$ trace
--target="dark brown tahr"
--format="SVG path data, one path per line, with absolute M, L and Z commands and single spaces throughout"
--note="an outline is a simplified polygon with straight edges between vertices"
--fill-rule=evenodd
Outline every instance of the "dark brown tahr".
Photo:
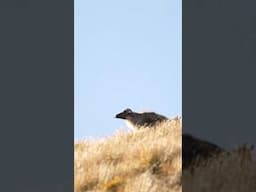
M 116 115 L 115 117 L 117 118 L 124 119 L 128 121 L 134 126 L 138 127 L 145 126 L 149 126 L 147 127 L 153 126 L 157 123 L 161 122 L 168 119 L 168 118 L 162 115 L 160 115 L 156 113 L 152 112 L 147 112 L 141 113 L 133 112 L 131 109 L 127 108 L 122 112 Z

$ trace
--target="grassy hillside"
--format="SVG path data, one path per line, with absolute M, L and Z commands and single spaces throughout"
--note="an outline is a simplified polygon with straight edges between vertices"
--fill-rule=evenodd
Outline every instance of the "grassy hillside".
M 182 130 L 181 119 L 174 119 L 161 124 L 154 129 L 145 129 L 135 132 L 130 132 L 119 130 L 111 137 L 95 141 L 83 141 L 75 144 L 74 161 L 75 159 L 74 174 L 75 192 L 95 191 L 118 192 L 172 192 L 181 191 L 181 138 Z
M 161 124 L 154 129 L 145 129 L 135 132 L 129 132 L 122 130 L 117 131 L 114 135 L 100 140 L 79 142 L 75 144 L 74 161 L 75 159 L 74 173 L 75 192 L 87 192 L 91 191 L 98 192 L 197 192 L 224 192 L 228 191 L 237 192 L 247 192 L 256 191 L 256 152 L 253 157 L 250 149 L 241 147 L 239 149 L 228 154 L 223 154 L 216 157 L 196 168 L 185 170 L 181 173 L 181 143 L 182 126 L 181 119 L 174 119 Z

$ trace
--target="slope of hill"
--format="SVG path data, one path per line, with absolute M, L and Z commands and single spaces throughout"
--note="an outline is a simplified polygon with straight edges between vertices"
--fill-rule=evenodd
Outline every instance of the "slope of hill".
M 128 132 L 123 130 L 119 130 L 112 136 L 98 140 L 87 140 L 75 143 L 74 160 L 74 176 L 75 192 L 160 192 L 177 192 L 186 191 L 190 192 L 217 191 L 222 191 L 247 192 L 256 190 L 256 151 L 244 146 L 237 147 L 238 149 L 228 153 L 224 153 L 209 159 L 196 167 L 189 167 L 182 172 L 182 143 L 181 139 L 182 131 L 182 124 L 181 119 L 175 119 L 162 123 L 153 129 L 144 129 L 134 132 Z
M 135 132 L 129 132 L 120 130 L 110 137 L 95 141 L 82 141 L 75 144 L 74 159 L 74 174 L 75 192 L 95 191 L 118 192 L 160 192 L 181 192 L 181 171 L 182 167 L 181 156 L 181 143 L 182 126 L 181 119 L 177 118 L 160 124 L 153 129 L 145 129 Z

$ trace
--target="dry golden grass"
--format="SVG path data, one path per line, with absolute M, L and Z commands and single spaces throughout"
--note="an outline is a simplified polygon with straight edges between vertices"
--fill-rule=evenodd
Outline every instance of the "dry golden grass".
M 214 159 L 208 161 L 206 166 L 202 166 L 195 168 L 192 172 L 188 170 L 184 170 L 182 176 L 182 187 L 184 192 L 221 192 L 225 192 L 229 191 L 236 192 L 249 192 L 256 191 L 256 166 L 255 157 L 251 150 L 246 147 L 242 146 L 238 148 L 240 149 L 234 151 L 229 154 L 224 154 L 220 155 Z
M 106 192 L 181 192 L 181 154 L 181 145 L 182 124 L 181 119 L 177 118 L 160 124 L 153 129 L 152 128 L 144 129 L 134 132 L 128 132 L 120 130 L 110 137 L 95 141 L 83 141 L 75 143 L 74 160 L 74 174 L 75 192 L 95 191 Z

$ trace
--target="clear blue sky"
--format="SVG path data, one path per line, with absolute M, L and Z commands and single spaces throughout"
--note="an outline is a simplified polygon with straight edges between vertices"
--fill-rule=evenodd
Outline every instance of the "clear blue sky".
M 114 118 L 115 115 L 128 107 L 136 111 L 144 110 L 153 111 L 171 117 L 182 114 L 182 77 L 181 42 L 182 44 L 181 0 L 131 0 L 127 1 L 109 0 L 96 0 L 92 1 L 84 0 L 75 0 L 75 117 L 75 141 L 90 137 L 97 138 L 111 135 L 117 129 L 125 126 L 124 121 Z

